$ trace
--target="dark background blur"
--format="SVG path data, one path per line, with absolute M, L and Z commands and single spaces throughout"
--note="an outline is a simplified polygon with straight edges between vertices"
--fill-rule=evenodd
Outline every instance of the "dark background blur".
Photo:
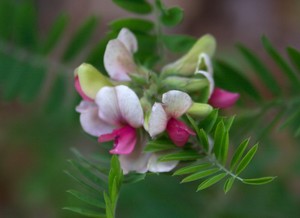
M 29 104 L 24 104 L 17 99 L 10 101 L 0 99 L 0 217 L 8 218 L 27 217 L 81 217 L 60 209 L 65 205 L 80 205 L 80 203 L 67 194 L 66 190 L 74 187 L 74 182 L 62 172 L 69 167 L 66 160 L 73 157 L 69 148 L 76 147 L 85 154 L 99 151 L 97 143 L 86 136 L 81 130 L 78 119 L 74 122 L 69 122 L 67 116 L 54 117 L 43 111 L 41 99 Z M 280 176 L 271 185 L 256 187 L 241 185 L 234 186 L 232 192 L 224 196 L 221 185 L 203 192 L 195 193 L 196 184 L 180 185 L 178 179 L 165 176 L 151 176 L 141 183 L 125 186 L 122 190 L 118 212 L 118 217 L 125 218 L 141 217 L 145 218 L 160 217 L 172 218 L 195 217 L 300 217 L 300 158 L 299 140 L 291 138 L 288 132 L 281 132 L 273 132 L 274 140 L 262 139 L 260 148 L 252 168 L 248 170 L 249 176 L 270 174 Z M 168 6 L 179 5 L 185 10 L 185 20 L 179 27 L 165 30 L 172 33 L 188 34 L 198 37 L 206 33 L 211 33 L 218 39 L 218 56 L 227 58 L 234 62 L 236 57 L 234 46 L 235 42 L 242 42 L 259 53 L 263 54 L 260 38 L 263 34 L 267 35 L 280 51 L 289 44 L 300 49 L 300 0 L 283 0 L 191 0 L 185 1 L 169 0 L 165 1 Z M 36 0 L 35 4 L 38 12 L 38 20 L 39 32 L 45 38 L 52 23 L 59 14 L 66 13 L 71 17 L 70 24 L 67 28 L 67 32 L 61 40 L 61 45 L 50 55 L 51 61 L 55 62 L 61 54 L 63 47 L 84 19 L 92 15 L 100 17 L 100 23 L 96 32 L 88 46 L 92 48 L 107 31 L 107 23 L 115 19 L 130 15 L 108 0 Z M 75 60 L 67 64 L 67 72 L 72 80 L 72 70 L 83 61 L 83 55 L 79 55 Z M 74 90 L 70 89 L 68 95 L 74 96 Z

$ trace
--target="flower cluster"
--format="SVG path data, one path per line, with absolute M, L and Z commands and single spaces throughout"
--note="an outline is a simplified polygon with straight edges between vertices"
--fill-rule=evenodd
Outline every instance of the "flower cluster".
M 179 161 L 159 162 L 158 158 L 165 152 L 144 153 L 144 148 L 150 140 L 162 136 L 166 132 L 170 140 L 178 147 L 183 147 L 196 133 L 180 118 L 185 114 L 198 118 L 206 117 L 214 108 L 226 108 L 234 104 L 239 99 L 239 94 L 226 91 L 215 87 L 213 76 L 213 68 L 210 60 L 216 47 L 214 37 L 206 35 L 199 39 L 187 54 L 178 60 L 163 67 L 160 73 L 156 73 L 137 64 L 134 60 L 134 54 L 138 49 L 137 38 L 127 29 L 123 27 L 117 38 L 108 42 L 104 56 L 104 66 L 110 78 L 105 76 L 92 66 L 84 63 L 75 70 L 75 88 L 83 99 L 76 109 L 80 114 L 80 122 L 84 131 L 89 134 L 98 138 L 99 143 L 114 141 L 114 145 L 109 153 L 118 155 L 124 174 L 134 171 L 139 173 L 152 172 L 169 172 L 177 165 Z M 147 82 L 139 84 L 134 78 L 138 77 Z

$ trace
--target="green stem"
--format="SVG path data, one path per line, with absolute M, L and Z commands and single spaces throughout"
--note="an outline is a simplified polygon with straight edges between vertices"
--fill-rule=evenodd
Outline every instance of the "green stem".
M 230 171 L 230 170 L 227 169 L 217 161 L 215 157 L 212 155 L 207 154 L 207 157 L 209 161 L 210 162 L 218 167 L 219 167 L 220 170 L 224 171 L 224 172 L 232 177 L 241 181 L 243 181 L 243 179 Z
M 158 4 L 162 4 L 156 0 L 154 4 L 155 12 L 155 26 L 157 41 L 157 50 L 160 62 L 164 63 L 165 52 L 165 48 L 162 37 L 162 26 L 160 20 L 160 14 L 161 12 L 159 7 Z

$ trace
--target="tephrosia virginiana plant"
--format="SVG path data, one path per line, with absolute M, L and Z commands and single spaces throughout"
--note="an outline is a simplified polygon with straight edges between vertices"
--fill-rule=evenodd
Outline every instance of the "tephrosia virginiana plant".
M 239 93 L 230 92 L 215 86 L 212 61 L 216 46 L 216 41 L 212 35 L 205 35 L 197 40 L 181 58 L 160 68 L 154 68 L 154 62 L 164 60 L 164 43 L 161 33 L 161 24 L 157 24 L 154 53 L 143 53 L 141 49 L 145 49 L 145 38 L 137 32 L 137 36 L 129 28 L 119 28 L 119 32 L 111 35 L 111 39 L 107 43 L 102 59 L 108 76 L 101 74 L 94 66 L 84 63 L 75 70 L 75 88 L 82 98 L 81 102 L 75 110 L 80 113 L 80 122 L 84 131 L 98 139 L 100 145 L 107 142 L 112 142 L 109 153 L 113 155 L 111 166 L 108 176 L 108 191 L 104 192 L 104 198 L 106 206 L 106 217 L 114 217 L 118 195 L 123 179 L 133 176 L 138 180 L 149 172 L 158 173 L 169 172 L 178 167 L 173 175 L 187 175 L 182 182 L 187 182 L 204 179 L 197 190 L 202 190 L 224 179 L 224 191 L 228 193 L 235 179 L 247 184 L 262 184 L 272 181 L 274 177 L 264 177 L 256 179 L 243 179 L 239 175 L 247 166 L 257 150 L 257 145 L 253 146 L 249 151 L 245 153 L 249 140 L 242 142 L 233 155 L 231 161 L 228 160 L 229 132 L 233 119 L 219 116 L 218 109 L 232 107 L 240 97 Z M 156 1 L 155 8 L 162 13 L 159 18 L 162 23 L 167 25 L 177 23 L 176 19 L 166 15 L 167 10 L 160 1 Z

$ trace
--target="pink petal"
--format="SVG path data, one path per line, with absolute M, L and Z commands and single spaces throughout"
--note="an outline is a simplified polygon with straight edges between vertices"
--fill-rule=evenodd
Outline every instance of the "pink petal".
M 113 39 L 115 40 L 110 40 L 107 45 L 104 56 L 104 64 L 105 68 L 112 79 L 119 81 L 129 81 L 131 80 L 128 74 L 136 72 L 137 68 L 132 55 L 131 53 L 121 41 L 117 39 Z
M 75 78 L 74 85 L 76 90 L 81 97 L 86 101 L 93 101 L 93 99 L 92 99 L 86 95 L 85 94 L 82 89 L 80 85 L 79 79 L 77 75 Z
M 135 36 L 130 30 L 126 28 L 122 28 L 118 35 L 117 39 L 119 39 L 125 46 L 128 50 L 129 52 L 134 53 L 137 51 L 138 47 L 137 40 Z
M 114 130 L 113 132 L 109 134 L 101 135 L 98 140 L 100 142 L 105 142 L 114 140 L 114 148 L 109 152 L 112 154 L 129 154 L 133 151 L 137 141 L 136 130 L 132 127 L 128 125 L 118 129 Z
M 184 123 L 180 121 L 173 118 L 171 118 L 168 122 L 167 127 L 167 131 L 170 138 L 174 143 L 176 145 L 180 147 L 185 145 L 188 140 L 190 135 L 195 135 L 195 133 Z
M 210 98 L 208 103 L 214 107 L 219 108 L 225 108 L 230 107 L 239 99 L 240 95 L 237 93 L 228 92 L 228 91 L 219 88 L 215 88 Z
M 83 101 L 76 107 L 76 111 L 80 113 L 80 122 L 82 127 L 85 132 L 93 136 L 99 137 L 100 135 L 105 134 L 106 134 L 112 131 L 114 127 L 102 120 L 98 117 L 98 108 L 96 104 L 92 102 L 84 101 Z

